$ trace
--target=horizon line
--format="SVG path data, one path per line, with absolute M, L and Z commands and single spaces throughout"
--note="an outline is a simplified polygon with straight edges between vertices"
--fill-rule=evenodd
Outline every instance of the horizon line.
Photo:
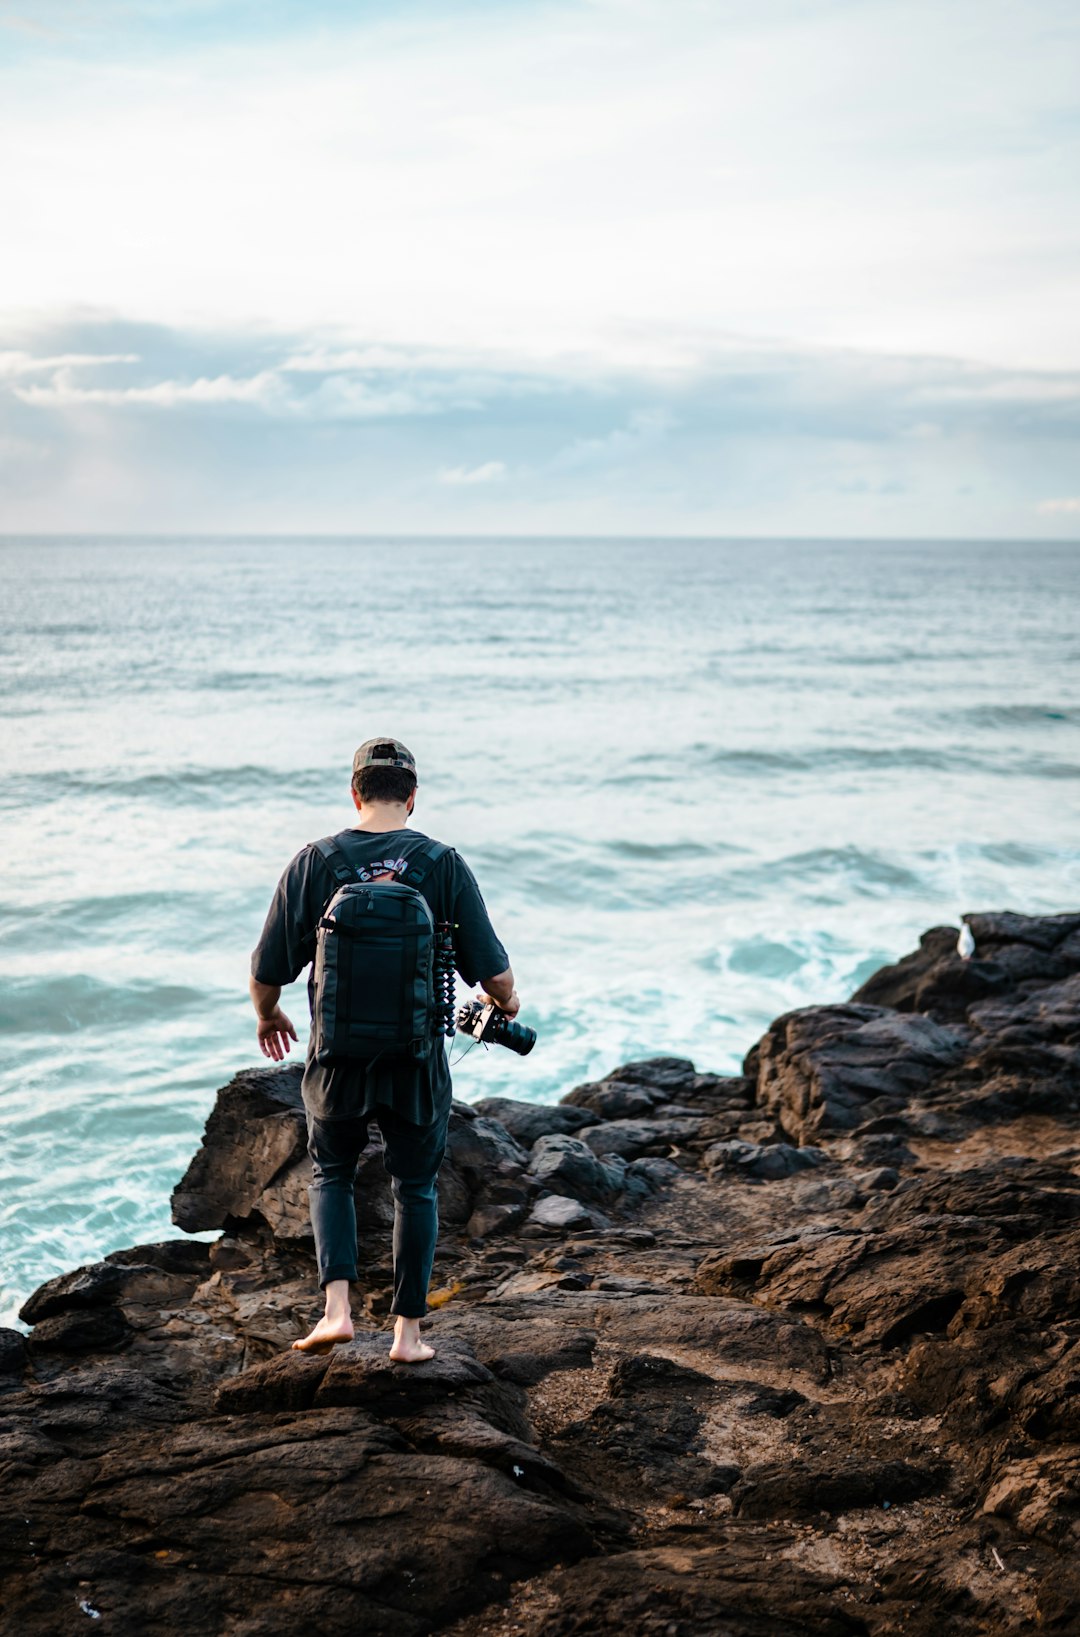
M 934 544 L 1080 545 L 1080 537 L 969 535 L 774 534 L 592 533 L 533 534 L 504 531 L 429 532 L 384 530 L 372 531 L 244 531 L 188 530 L 169 533 L 135 530 L 95 531 L 39 530 L 0 531 L 0 545 L 22 540 L 115 541 L 119 540 L 174 542 L 197 540 L 236 543 L 327 541 L 483 541 L 569 543 L 580 542 L 639 543 L 663 542 L 711 543 Z

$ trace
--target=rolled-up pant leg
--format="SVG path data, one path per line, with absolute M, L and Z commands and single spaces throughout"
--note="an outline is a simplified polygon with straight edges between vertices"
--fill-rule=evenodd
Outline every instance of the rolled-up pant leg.
M 307 1151 L 312 1162 L 312 1180 L 308 1192 L 310 1213 L 315 1241 L 320 1288 L 335 1280 L 357 1278 L 357 1227 L 353 1189 L 358 1158 L 367 1141 L 367 1122 L 365 1118 L 325 1120 L 316 1119 L 309 1111 L 307 1115 L 308 1137 Z
M 428 1126 L 417 1126 L 401 1119 L 388 1108 L 381 1106 L 375 1114 L 384 1138 L 384 1166 L 391 1177 L 395 1208 L 393 1240 L 394 1286 L 391 1313 L 408 1317 L 423 1317 L 427 1311 L 427 1301 L 438 1231 L 437 1179 L 446 1144 L 449 1111 Z

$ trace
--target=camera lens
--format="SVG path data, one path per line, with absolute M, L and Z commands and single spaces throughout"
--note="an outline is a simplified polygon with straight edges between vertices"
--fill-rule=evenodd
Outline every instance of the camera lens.
M 513 1051 L 518 1055 L 525 1056 L 532 1050 L 537 1038 L 535 1030 L 497 1014 L 491 1019 L 490 1036 L 493 1041 Z

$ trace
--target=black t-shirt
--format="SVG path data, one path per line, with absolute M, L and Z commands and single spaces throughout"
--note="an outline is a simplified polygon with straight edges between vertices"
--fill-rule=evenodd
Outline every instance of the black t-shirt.
M 315 1062 L 310 1041 L 302 1088 L 306 1107 L 319 1119 L 345 1118 L 372 1112 L 377 1105 L 388 1105 L 402 1118 L 422 1126 L 443 1115 L 453 1095 L 444 1037 L 438 1037 L 427 1060 L 323 1065 Z M 283 873 L 251 960 L 251 974 L 261 983 L 283 987 L 295 981 L 314 956 L 314 934 L 319 917 L 338 886 L 322 857 L 310 843 L 295 856 Z M 419 888 L 437 920 L 452 923 L 456 970 L 471 987 L 506 970 L 510 960 L 491 923 L 472 869 L 450 848 L 427 873 Z M 350 864 L 373 875 L 398 869 L 429 837 L 414 829 L 372 833 L 350 827 L 333 838 Z M 313 969 L 308 984 L 310 1005 L 314 984 Z

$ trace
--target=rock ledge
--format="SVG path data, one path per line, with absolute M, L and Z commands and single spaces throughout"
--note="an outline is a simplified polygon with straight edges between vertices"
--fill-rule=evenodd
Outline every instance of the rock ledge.
M 134 1247 L 45 1283 L 22 1308 L 30 1333 L 0 1330 L 0 1546 L 4 1603 L 22 1637 L 98 1627 L 104 1633 L 294 1637 L 295 1632 L 521 1637 L 640 1632 L 675 1637 L 944 1637 L 1080 1630 L 1080 913 L 1035 918 L 1004 911 L 967 915 L 976 954 L 960 958 L 955 927 L 932 927 L 911 954 L 874 975 L 846 1004 L 799 1008 L 772 1023 L 735 1076 L 713 1076 L 676 1057 L 627 1064 L 549 1107 L 502 1099 L 455 1106 L 440 1187 L 441 1232 L 427 1333 L 437 1357 L 414 1367 L 389 1361 L 392 1203 L 376 1132 L 357 1171 L 362 1266 L 355 1341 L 316 1358 L 289 1350 L 317 1313 L 299 1069 L 247 1070 L 219 1092 L 202 1144 L 172 1198 L 176 1226 L 219 1236 Z

